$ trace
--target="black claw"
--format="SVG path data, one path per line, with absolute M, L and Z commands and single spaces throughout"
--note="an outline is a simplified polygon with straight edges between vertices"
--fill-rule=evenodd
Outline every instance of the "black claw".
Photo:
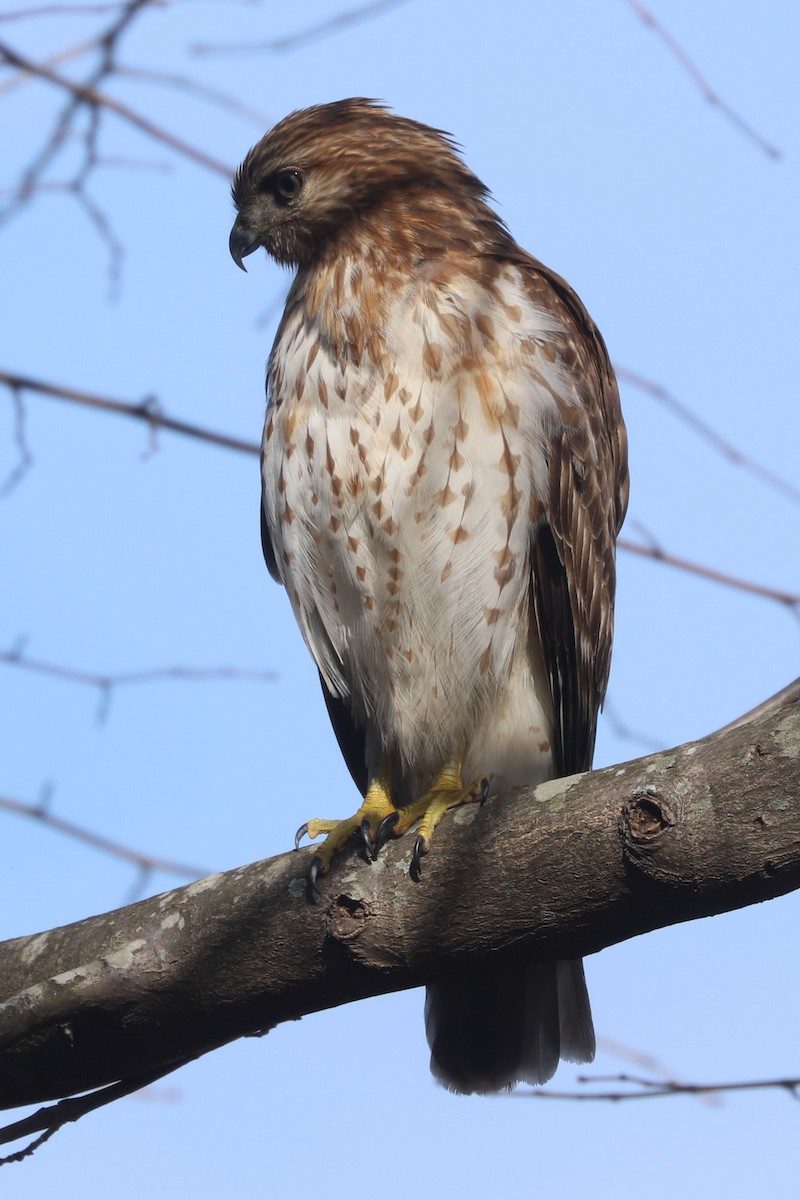
M 296 832 L 294 842 L 295 850 L 299 849 L 302 838 L 308 834 L 308 823 L 304 823 Z
M 490 782 L 488 778 L 483 778 L 480 785 L 479 804 L 482 805 L 486 802 L 489 794 Z
M 315 903 L 320 894 L 316 882 L 321 868 L 323 864 L 320 856 L 315 854 L 312 858 L 308 869 L 306 887 L 306 896 L 310 903 Z
M 422 870 L 421 861 L 421 857 L 425 850 L 425 840 L 422 835 L 418 835 L 415 842 L 409 870 L 409 874 L 413 882 L 420 882 Z
M 399 812 L 392 812 L 382 819 L 377 829 L 374 841 L 374 847 L 375 859 L 380 850 L 386 842 L 399 819 Z
M 367 862 L 374 861 L 377 856 L 377 851 L 372 838 L 371 828 L 369 820 L 365 817 L 361 822 L 359 828 L 359 832 L 363 845 L 364 855 Z

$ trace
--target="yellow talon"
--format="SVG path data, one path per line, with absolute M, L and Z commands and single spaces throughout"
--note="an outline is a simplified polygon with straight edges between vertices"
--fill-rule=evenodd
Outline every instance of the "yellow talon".
M 447 762 L 427 793 L 401 810 L 401 815 L 394 830 L 395 836 L 399 836 L 406 832 L 417 820 L 421 820 L 413 851 L 410 872 L 412 878 L 419 879 L 421 872 L 421 855 L 427 853 L 435 830 L 445 813 L 468 802 L 484 798 L 489 787 L 486 780 L 478 779 L 465 788 L 461 779 L 461 759 L 452 759 Z
M 318 861 L 317 874 L 327 873 L 335 853 L 357 834 L 361 836 L 368 851 L 374 856 L 374 843 L 377 832 L 383 822 L 398 812 L 392 802 L 388 783 L 382 775 L 378 775 L 371 782 L 361 806 L 355 814 L 343 820 L 313 819 L 301 827 L 296 838 L 296 846 L 302 836 L 307 834 L 312 840 L 322 834 L 327 834 L 324 842 L 315 849 L 315 857 Z
M 434 832 L 445 813 L 451 809 L 486 796 L 488 784 L 485 779 L 476 780 L 465 788 L 461 779 L 461 758 L 448 760 L 437 776 L 431 788 L 420 798 L 398 809 L 392 802 L 389 771 L 385 768 L 370 783 L 362 804 L 355 814 L 345 820 L 312 819 L 300 828 L 295 840 L 296 847 L 306 833 L 312 840 L 325 833 L 325 839 L 315 850 L 309 874 L 310 891 L 314 892 L 316 878 L 327 873 L 336 852 L 359 835 L 368 854 L 374 860 L 388 835 L 398 837 L 407 832 L 417 821 L 421 822 L 414 845 L 410 870 L 413 879 L 418 879 L 421 872 L 421 855 L 427 853 Z

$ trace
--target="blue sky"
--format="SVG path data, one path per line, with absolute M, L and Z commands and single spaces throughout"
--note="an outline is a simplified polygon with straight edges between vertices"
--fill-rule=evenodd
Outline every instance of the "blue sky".
M 124 63 L 194 76 L 261 112 L 260 123 L 157 84 L 117 78 L 108 89 L 121 100 L 233 168 L 270 123 L 295 108 L 352 94 L 382 97 L 401 113 L 452 131 L 518 240 L 572 282 L 597 320 L 617 364 L 654 380 L 754 459 L 795 482 L 798 450 L 797 383 L 798 7 L 788 1 L 654 0 L 651 7 L 727 102 L 784 155 L 773 161 L 702 98 L 684 69 L 623 0 L 476 4 L 413 0 L 288 52 L 197 58 L 186 51 L 192 42 L 265 42 L 311 26 L 342 9 L 321 1 L 298 4 L 176 3 L 141 16 L 123 46 Z M 256 460 L 161 432 L 154 450 L 142 424 L 33 396 L 25 398 L 25 435 L 34 463 L 0 505 L 0 647 L 25 639 L 30 656 L 91 672 L 222 665 L 275 671 L 275 682 L 167 682 L 116 690 L 103 725 L 92 689 L 0 665 L 0 793 L 32 802 L 49 782 L 55 812 L 137 848 L 214 870 L 282 852 L 307 816 L 351 812 L 356 799 L 326 719 L 314 672 L 284 597 L 262 567 Z M 143 1098 L 124 1101 L 62 1132 L 28 1163 L 3 1170 L 4 1197 L 103 1195 L 132 1196 L 283 1194 L 300 1184 L 332 1198 L 534 1191 L 541 1197 L 587 1194 L 639 1196 L 644 1168 L 651 1200 L 683 1191 L 735 1195 L 787 1187 L 798 1175 L 796 1111 L 783 1093 L 744 1095 L 713 1105 L 687 1099 L 609 1106 L 514 1098 L 456 1099 L 429 1078 L 419 991 L 321 1013 L 204 1058 Z M 103 156 L 145 163 L 98 168 L 89 187 L 125 249 L 117 298 L 109 303 L 108 250 L 72 197 L 43 193 L 0 229 L 4 301 L 1 368 L 134 402 L 155 392 L 167 413 L 256 441 L 263 418 L 263 370 L 289 275 L 255 255 L 244 277 L 227 256 L 232 211 L 226 179 L 169 152 L 109 115 L 101 139 Z M 683 1079 L 728 1080 L 800 1074 L 796 1029 L 796 896 L 650 935 L 592 956 L 586 968 L 599 1036 L 655 1056 Z M 608 701 L 619 719 L 664 747 L 704 735 L 758 703 L 798 674 L 798 618 L 787 607 L 621 553 L 616 646 Z M 800 592 L 797 504 L 724 459 L 648 394 L 622 385 L 631 445 L 632 499 L 626 536 L 765 584 Z M 123 904 L 137 880 L 130 866 L 0 811 L 0 937 L 38 931 Z M 0 76 L 5 188 L 10 187 L 51 123 L 58 92 Z M 2 22 L 0 36 L 37 58 L 79 43 L 97 29 L 97 17 Z M 602 721 L 596 764 L 627 760 L 644 750 Z M 0 408 L 0 481 L 17 465 L 13 408 L 6 396 Z M 600 1046 L 598 1076 L 632 1068 Z M 79 149 L 70 143 L 49 178 L 64 178 Z M 163 891 L 177 880 L 157 873 L 146 887 Z M 562 1067 L 556 1085 L 573 1087 L 577 1069 Z M 60 68 L 77 76 L 87 60 L 75 57 Z

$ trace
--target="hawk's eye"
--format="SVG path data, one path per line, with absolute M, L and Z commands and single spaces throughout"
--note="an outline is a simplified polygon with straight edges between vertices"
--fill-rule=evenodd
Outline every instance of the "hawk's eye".
M 298 170 L 288 169 L 279 171 L 274 175 L 273 182 L 275 196 L 279 201 L 289 202 L 297 198 L 302 188 L 304 178 Z

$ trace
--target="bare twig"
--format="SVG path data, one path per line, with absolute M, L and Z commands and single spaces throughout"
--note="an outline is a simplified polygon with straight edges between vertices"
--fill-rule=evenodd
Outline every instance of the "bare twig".
M 716 93 L 680 44 L 639 0 L 626 0 L 630 7 L 640 18 L 661 40 L 678 60 L 697 86 L 706 102 L 717 109 L 746 137 L 752 141 L 761 151 L 774 160 L 781 160 L 782 152 L 768 142 L 758 133 Z
M 156 124 L 113 97 L 96 89 L 92 84 L 79 84 L 56 72 L 42 64 L 38 64 L 22 55 L 5 43 L 0 42 L 0 57 L 10 64 L 39 77 L 65 91 L 72 97 L 73 104 L 69 106 L 66 116 L 71 119 L 77 106 L 84 105 L 114 113 L 117 117 L 138 129 L 147 136 L 167 146 L 173 151 L 226 178 L 232 177 L 233 169 Z M 54 143 L 60 144 L 63 139 L 66 123 L 62 115 L 57 134 L 52 137 L 46 148 L 49 160 L 54 152 Z M 43 155 L 37 158 L 36 169 L 38 173 Z M 27 194 L 27 186 L 24 190 L 23 200 Z
M 141 159 L 135 159 L 130 157 L 110 156 L 105 155 L 97 159 L 97 164 L 105 168 L 117 168 L 127 170 L 150 171 L 155 173 L 166 174 L 173 170 L 170 163 Z
M 254 323 L 255 327 L 260 330 L 267 328 L 275 319 L 280 313 L 285 302 L 285 298 L 286 294 L 285 289 L 280 289 L 273 297 L 264 309 L 257 317 Z
M 97 49 L 98 41 L 96 36 L 67 47 L 43 60 L 44 65 L 52 67 L 82 56 Z M 4 96 L 25 83 L 32 81 L 36 77 L 29 72 L 20 70 L 0 85 L 0 97 Z
M 108 111 L 137 128 L 147 136 L 211 170 L 229 176 L 229 169 L 208 155 L 158 126 L 102 90 L 101 85 L 119 72 L 116 56 L 121 40 L 132 23 L 144 9 L 158 0 L 125 0 L 117 5 L 80 6 L 55 11 L 70 12 L 115 13 L 114 18 L 107 28 L 95 37 L 42 62 L 32 60 L 5 43 L 0 43 L 0 58 L 20 73 L 7 87 L 23 79 L 40 78 L 67 93 L 67 100 L 57 115 L 52 130 L 28 165 L 0 214 L 0 220 L 9 218 L 35 194 L 48 190 L 44 176 L 66 143 L 77 135 L 83 147 L 82 160 L 72 179 L 62 184 L 57 190 L 73 194 L 109 250 L 111 294 L 116 292 L 122 257 L 122 247 L 112 230 L 108 217 L 88 193 L 88 183 L 93 171 L 107 164 L 99 149 L 103 113 Z M 57 63 L 94 51 L 93 65 L 84 81 L 76 82 L 56 70 Z M 34 12 L 39 15 L 50 15 L 54 10 L 51 6 L 42 6 Z
M 648 393 L 671 411 L 711 445 L 728 461 L 748 471 L 772 487 L 796 502 L 800 502 L 800 488 L 780 477 L 775 472 L 759 463 L 736 447 L 672 395 L 661 385 L 637 373 L 615 364 L 615 371 L 621 381 Z
M 320 22 L 300 32 L 264 42 L 254 42 L 227 44 L 198 43 L 189 48 L 196 55 L 212 55 L 262 53 L 279 53 L 292 50 L 356 24 L 380 15 L 391 9 L 408 2 L 408 0 L 375 0 L 355 9 L 347 10 Z
M 74 683 L 88 685 L 97 689 L 101 693 L 97 713 L 97 721 L 102 724 L 108 714 L 113 688 L 134 684 L 146 684 L 168 680 L 189 681 L 216 681 L 225 680 L 271 682 L 277 678 L 275 672 L 267 670 L 244 669 L 228 667 L 210 668 L 189 668 L 180 666 L 116 673 L 94 673 L 32 658 L 25 654 L 20 644 L 9 650 L 0 652 L 0 663 Z
M 614 1076 L 599 1077 L 579 1076 L 578 1083 L 588 1085 L 611 1083 L 638 1090 L 618 1090 L 599 1092 L 580 1091 L 522 1090 L 513 1093 L 513 1098 L 522 1099 L 540 1098 L 545 1099 L 618 1102 L 622 1101 L 680 1096 L 718 1095 L 722 1093 L 775 1089 L 786 1091 L 795 1100 L 800 1099 L 800 1078 L 787 1078 L 711 1084 L 700 1084 L 652 1080 L 624 1074 Z
M 106 1105 L 147 1087 L 182 1067 L 194 1059 L 188 1058 L 164 1070 L 141 1075 L 100 1089 L 82 1097 L 60 1101 L 0 1130 L 0 1145 L 43 1130 L 40 1136 L 22 1150 L 0 1159 L 0 1165 L 21 1161 L 30 1155 L 62 1127 Z M 776 1089 L 786 1091 L 795 1100 L 800 1099 L 800 1079 L 791 1078 L 704 1085 L 698 1084 L 669 1084 L 623 1075 L 608 1077 L 608 1081 L 640 1087 L 639 1091 L 619 1091 L 599 1093 L 583 1092 L 558 1092 L 547 1089 L 514 1091 L 511 1096 L 503 1095 L 499 1099 L 527 1099 L 597 1101 L 623 1101 L 681 1095 L 697 1096 L 746 1091 Z M 603 1082 L 604 1078 L 579 1077 L 578 1082 L 588 1084 Z
M 23 172 L 16 189 L 0 214 L 0 220 L 8 219 L 39 190 L 48 169 L 69 139 L 77 136 L 83 146 L 82 161 L 65 190 L 72 193 L 107 246 L 110 263 L 110 283 L 112 296 L 116 293 L 122 256 L 122 248 L 105 214 L 89 195 L 87 185 L 91 174 L 103 162 L 98 150 L 103 109 L 117 105 L 111 98 L 101 96 L 98 86 L 116 70 L 115 57 L 119 42 L 131 24 L 151 0 L 126 0 L 114 9 L 117 15 L 105 31 L 90 41 L 62 53 L 61 60 L 90 49 L 100 59 L 80 86 L 54 70 L 53 63 L 37 63 L 20 55 L 7 44 L 0 43 L 0 59 L 17 68 L 23 78 L 39 77 L 64 88 L 69 98 L 58 114 L 50 134 Z M 81 128 L 81 120 L 85 120 L 85 128 Z
M 622 550 L 655 560 L 689 573 L 695 574 L 721 584 L 775 601 L 795 610 L 800 606 L 800 594 L 770 587 L 705 566 L 664 551 L 657 546 L 650 545 L 644 546 L 621 537 L 616 545 Z
M 65 1099 L 1 1129 L 0 1134 L 0 1144 L 6 1144 L 43 1130 L 27 1147 L 0 1159 L 0 1166 L 24 1160 L 65 1125 L 78 1120 L 89 1113 L 149 1086 L 193 1060 L 191 1057 L 170 1065 L 168 1068 L 136 1075 L 80 1097 Z
M 33 458 L 28 445 L 26 435 L 26 414 L 20 389 L 11 387 L 10 391 L 14 408 L 14 443 L 18 452 L 18 464 L 13 468 L 0 488 L 0 498 L 4 498 L 10 494 L 19 483 L 33 463 Z
M 127 67 L 117 67 L 116 74 L 120 77 L 154 83 L 189 92 L 222 108 L 235 113 L 250 121 L 262 130 L 270 124 L 270 118 L 226 93 L 198 82 L 187 76 L 165 72 Z
M 213 431 L 198 425 L 168 416 L 161 408 L 156 398 L 151 396 L 138 403 L 127 402 L 49 383 L 11 372 L 0 371 L 0 385 L 74 403 L 79 405 L 102 410 L 144 421 L 154 434 L 162 429 L 247 454 L 258 454 L 260 449 L 257 443 Z
M 637 744 L 648 751 L 664 749 L 664 743 L 651 735 L 633 729 L 622 719 L 611 702 L 606 698 L 603 708 L 603 718 L 611 727 L 619 738 Z
M 114 300 L 118 295 L 124 249 L 105 214 L 85 190 L 85 182 L 90 171 L 102 161 L 94 149 L 97 130 L 96 114 L 92 113 L 92 124 L 95 128 L 91 141 L 87 141 L 87 152 L 85 164 L 77 179 L 71 183 L 69 189 L 75 196 L 101 240 L 106 246 L 109 256 L 109 300 Z
M 662 1061 L 652 1054 L 639 1048 L 604 1035 L 599 1035 L 597 1039 L 598 1049 L 635 1065 L 642 1070 L 658 1076 L 661 1081 L 676 1084 L 687 1082 L 681 1078 Z M 722 1106 L 723 1100 L 712 1093 L 708 1095 L 698 1095 L 697 1099 L 704 1106 L 713 1108 Z
M 0 21 L 16 20 L 44 16 L 87 15 L 98 15 L 110 12 L 117 12 L 123 7 L 122 0 L 115 3 L 81 4 L 62 5 L 54 4 L 40 6 L 0 13 Z
M 46 789 L 42 801 L 35 804 L 0 795 L 0 809 L 34 820 L 66 836 L 95 848 L 102 852 L 132 864 L 148 875 L 156 871 L 172 874 L 182 878 L 195 879 L 202 878 L 209 873 L 207 869 L 182 863 L 165 858 L 137 851 L 113 839 L 108 838 L 82 826 L 53 814 L 50 810 L 49 801 L 50 792 Z

